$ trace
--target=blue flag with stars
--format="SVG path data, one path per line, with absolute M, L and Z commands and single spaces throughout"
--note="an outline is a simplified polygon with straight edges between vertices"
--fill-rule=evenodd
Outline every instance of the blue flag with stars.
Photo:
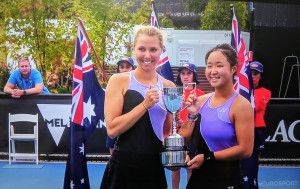
M 87 140 L 93 132 L 100 119 L 104 120 L 104 91 L 99 84 L 93 67 L 93 63 L 90 54 L 90 45 L 85 34 L 83 25 L 79 24 L 77 34 L 77 40 L 75 50 L 75 63 L 73 71 L 73 84 L 72 99 L 71 120 L 70 127 L 71 131 L 70 142 L 70 152 L 68 158 L 65 174 L 64 185 L 64 189 L 89 189 L 90 187 L 87 166 L 86 154 L 87 150 Z

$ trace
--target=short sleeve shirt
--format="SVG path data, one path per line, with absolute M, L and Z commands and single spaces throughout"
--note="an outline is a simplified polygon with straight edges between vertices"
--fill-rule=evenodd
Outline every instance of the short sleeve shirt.
M 34 88 L 36 84 L 43 84 L 43 80 L 41 75 L 39 71 L 35 69 L 31 69 L 31 70 L 30 74 L 28 78 L 23 78 L 19 69 L 17 69 L 13 71 L 8 80 L 8 83 L 10 83 L 17 86 L 20 89 L 24 90 L 32 88 Z M 46 94 L 50 93 L 46 87 L 44 85 L 43 87 L 42 94 Z

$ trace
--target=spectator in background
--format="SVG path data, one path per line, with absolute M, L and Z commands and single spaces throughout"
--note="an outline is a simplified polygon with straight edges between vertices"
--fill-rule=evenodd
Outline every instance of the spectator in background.
M 258 61 L 250 62 L 250 66 L 253 82 L 254 90 L 255 112 L 255 127 L 254 148 L 251 157 L 242 161 L 243 178 L 246 189 L 258 189 L 258 178 L 259 162 L 259 158 L 260 154 L 264 147 L 265 140 L 267 136 L 266 128 L 266 124 L 264 118 L 265 113 L 267 105 L 271 97 L 271 91 L 263 87 L 262 86 L 262 75 L 264 68 L 262 64 Z
M 117 73 L 129 72 L 130 71 L 134 69 L 134 60 L 130 57 L 126 57 L 126 56 L 124 57 L 117 62 Z M 113 151 L 113 150 L 115 143 L 117 139 L 117 137 L 113 139 L 112 139 L 108 136 L 107 135 L 106 146 L 109 150 L 111 156 Z
M 134 69 L 134 60 L 130 57 L 124 56 L 126 57 L 124 57 L 117 62 L 117 73 L 121 73 L 130 71 Z
M 18 65 L 18 69 L 14 70 L 10 76 L 4 88 L 4 92 L 10 94 L 14 98 L 19 98 L 24 95 L 39 94 L 45 94 L 49 93 L 48 89 L 44 86 L 43 81 L 41 74 L 38 70 L 34 69 L 32 69 L 29 61 L 28 57 L 23 57 L 19 59 Z
M 59 83 L 59 79 L 58 75 L 54 73 L 55 74 L 51 74 L 48 79 L 47 84 L 47 85 L 49 89 L 52 93 L 58 93 L 59 89 L 60 87 L 61 89 L 61 85 Z
M 186 84 L 194 82 L 196 87 L 199 82 L 197 78 L 197 73 L 195 64 L 191 64 L 187 63 L 178 68 L 178 75 L 176 81 L 176 85 L 179 86 L 183 86 L 184 88 L 184 93 L 185 99 L 188 97 L 191 92 L 195 92 L 196 96 L 200 96 L 204 94 L 204 92 L 198 88 L 190 88 L 193 87 Z M 180 180 L 180 169 L 177 170 L 173 171 L 172 172 L 172 189 L 177 189 L 179 188 Z M 196 152 L 196 147 L 191 138 L 187 138 L 189 139 L 186 139 L 186 144 L 189 150 L 189 154 L 190 154 L 192 158 Z M 185 124 L 188 120 L 188 113 L 187 109 L 184 109 L 179 112 L 179 120 L 181 124 Z M 188 181 L 191 175 L 191 170 L 187 169 L 187 179 Z

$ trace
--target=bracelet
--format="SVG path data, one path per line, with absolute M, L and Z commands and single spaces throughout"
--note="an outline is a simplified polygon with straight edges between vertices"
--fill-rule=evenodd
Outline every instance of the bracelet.
M 214 152 L 212 151 L 207 152 L 209 153 L 204 153 L 204 162 L 211 162 L 215 161 L 215 159 Z
M 144 103 L 144 102 L 143 100 L 142 104 L 146 111 L 148 110 L 148 107 L 147 109 Z
M 198 119 L 198 115 L 197 114 L 195 115 L 189 113 L 188 116 L 188 121 L 193 122 L 194 122 Z
M 23 95 L 26 95 L 27 94 L 26 90 L 23 90 Z

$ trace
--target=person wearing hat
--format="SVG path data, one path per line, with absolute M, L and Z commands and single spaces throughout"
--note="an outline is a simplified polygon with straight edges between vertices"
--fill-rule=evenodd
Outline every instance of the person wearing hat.
M 251 73 L 253 81 L 254 92 L 255 110 L 255 131 L 254 148 L 251 157 L 247 159 L 242 161 L 242 166 L 244 181 L 245 188 L 248 189 L 258 188 L 258 178 L 259 160 L 259 156 L 261 152 L 264 148 L 264 143 L 267 136 L 266 125 L 264 118 L 265 113 L 267 105 L 271 97 L 271 91 L 267 89 L 262 86 L 262 75 L 264 71 L 264 66 L 258 61 L 254 61 L 250 63 Z
M 195 64 L 187 63 L 182 65 L 182 66 L 178 68 L 178 75 L 176 81 L 176 85 L 179 86 L 189 86 L 186 84 L 191 83 L 195 83 L 196 85 L 200 83 L 199 82 L 197 78 L 197 73 Z M 172 189 L 177 189 L 179 188 L 180 178 L 180 168 L 179 170 L 173 171 L 172 172 Z M 188 87 L 184 87 L 184 95 L 186 99 L 192 91 L 195 90 L 196 95 L 199 96 L 206 94 L 203 91 L 197 88 L 193 89 Z M 185 124 L 188 120 L 188 113 L 187 109 L 183 109 L 179 114 L 179 119 L 181 124 Z M 186 140 L 187 145 L 189 149 L 191 155 L 193 155 L 194 152 L 195 154 L 195 148 L 197 148 L 193 145 L 193 141 L 189 140 Z M 189 179 L 191 175 L 191 170 L 186 169 L 187 171 L 187 179 Z
M 134 60 L 130 57 L 124 56 L 126 57 L 124 57 L 117 62 L 117 73 L 129 72 L 130 71 L 134 69 Z
M 126 57 L 121 58 L 117 63 L 117 73 L 129 72 L 130 71 L 134 69 L 134 60 L 130 57 L 124 56 Z M 109 150 L 110 154 L 112 154 L 116 140 L 116 138 L 112 139 L 111 138 L 107 136 L 106 145 L 106 146 Z

